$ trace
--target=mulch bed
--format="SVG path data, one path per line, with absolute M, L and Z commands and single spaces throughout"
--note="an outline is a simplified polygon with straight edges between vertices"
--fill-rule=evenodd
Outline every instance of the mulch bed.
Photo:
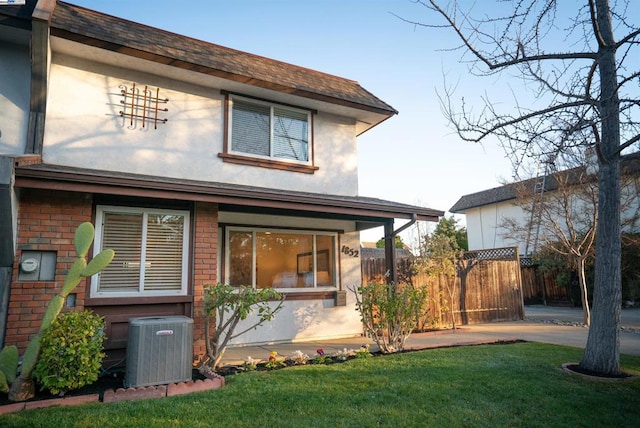
M 124 382 L 125 372 L 118 370 L 100 376 L 96 382 L 68 392 L 63 397 L 70 397 L 97 394 L 102 398 L 104 392 L 111 389 L 115 390 L 119 388 L 124 388 Z M 46 391 L 41 391 L 38 385 L 36 385 L 35 397 L 26 402 L 45 400 L 56 398 L 60 398 L 60 396 L 53 395 Z M 7 394 L 0 393 L 0 406 L 15 403 L 9 400 Z M 196 370 L 192 370 L 192 380 L 202 380 L 206 378 Z
M 584 376 L 602 379 L 609 379 L 613 380 L 620 379 L 627 379 L 635 376 L 623 372 L 619 374 L 605 374 L 598 372 L 593 371 L 582 367 L 577 363 L 568 363 L 563 365 L 564 369 L 570 372 L 576 373 Z

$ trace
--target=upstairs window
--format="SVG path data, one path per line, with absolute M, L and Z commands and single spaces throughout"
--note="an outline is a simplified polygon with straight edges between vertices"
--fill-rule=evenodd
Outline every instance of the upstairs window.
M 311 173 L 316 169 L 312 165 L 312 111 L 287 106 L 274 104 L 263 101 L 228 95 L 227 110 L 228 123 L 227 128 L 227 139 L 225 152 L 219 155 L 227 161 L 243 163 L 266 167 L 294 170 Z

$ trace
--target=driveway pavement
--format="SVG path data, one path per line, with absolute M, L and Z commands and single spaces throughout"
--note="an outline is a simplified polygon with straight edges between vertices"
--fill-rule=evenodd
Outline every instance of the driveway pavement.
M 464 326 L 454 332 L 445 330 L 434 332 L 412 334 L 407 341 L 407 348 L 416 349 L 484 343 L 493 343 L 497 341 L 518 339 L 522 340 L 571 346 L 583 349 L 587 341 L 588 329 L 582 325 L 582 310 L 575 308 L 565 308 L 538 305 L 525 307 L 525 321 L 501 322 Z M 320 348 L 328 355 L 344 349 L 356 349 L 368 343 L 373 351 L 377 348 L 372 340 L 362 336 L 331 340 L 230 348 L 226 352 L 221 365 L 233 365 L 240 364 L 249 357 L 260 360 L 267 360 L 271 351 L 275 351 L 282 356 L 291 356 L 297 349 L 312 357 L 316 355 L 316 350 Z M 622 309 L 621 314 L 620 351 L 624 354 L 640 356 L 640 308 L 634 309 Z

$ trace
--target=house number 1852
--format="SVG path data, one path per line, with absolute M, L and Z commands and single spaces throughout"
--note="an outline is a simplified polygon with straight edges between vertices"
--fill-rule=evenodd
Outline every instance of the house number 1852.
M 351 257 L 359 257 L 359 250 L 353 249 L 349 247 L 343 245 L 341 248 L 341 252 Z

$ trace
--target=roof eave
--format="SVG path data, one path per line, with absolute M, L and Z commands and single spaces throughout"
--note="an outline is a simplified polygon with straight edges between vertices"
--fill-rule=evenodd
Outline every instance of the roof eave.
M 411 219 L 415 217 L 419 220 L 437 222 L 444 212 L 427 208 L 396 204 L 357 197 L 349 198 L 320 194 L 311 194 L 295 192 L 274 192 L 267 189 L 254 188 L 246 186 L 217 186 L 212 183 L 205 183 L 182 180 L 167 181 L 161 178 L 111 174 L 101 171 L 95 173 L 58 171 L 50 169 L 45 165 L 32 166 L 30 164 L 16 167 L 16 186 L 56 190 L 69 190 L 118 195 L 142 196 L 159 198 L 209 202 L 242 206 L 260 206 L 265 208 L 335 214 L 360 218 L 367 221 L 389 219 Z

